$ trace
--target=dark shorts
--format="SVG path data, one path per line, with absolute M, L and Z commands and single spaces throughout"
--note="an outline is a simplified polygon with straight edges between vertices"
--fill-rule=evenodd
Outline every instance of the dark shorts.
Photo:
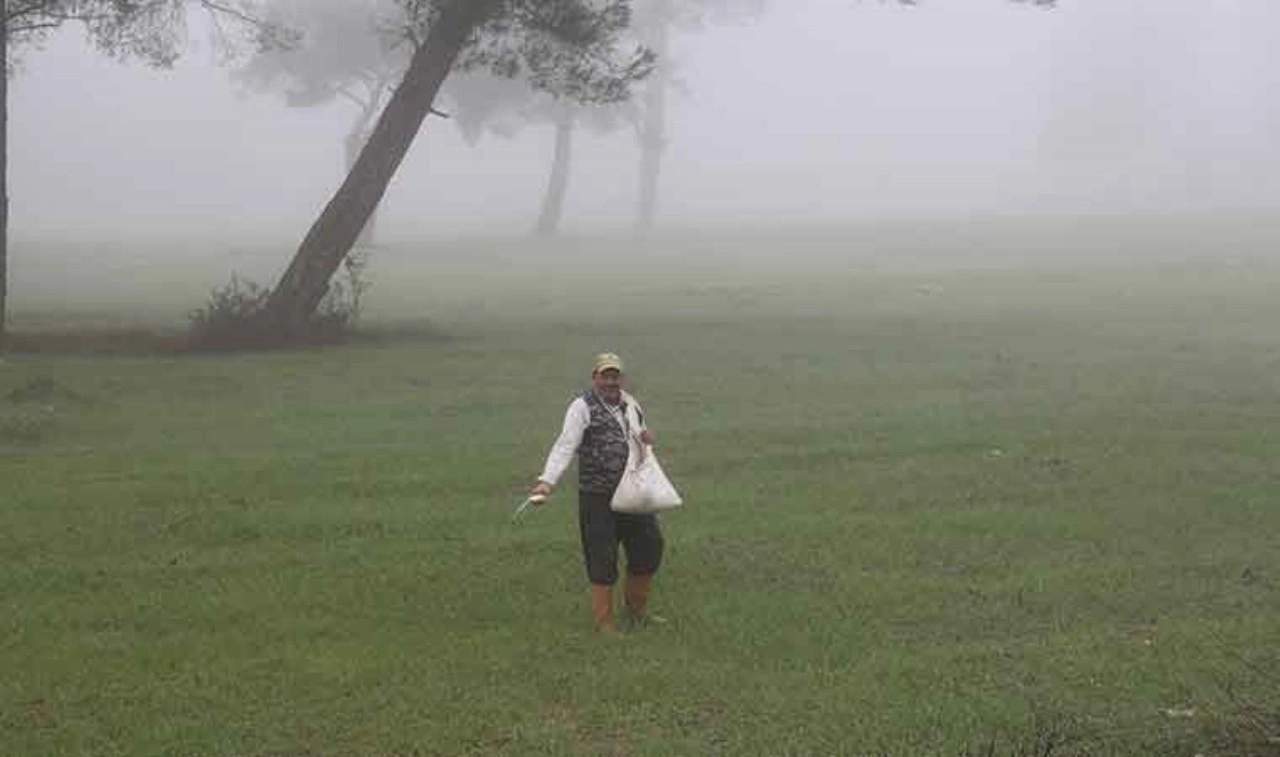
M 618 579 L 618 547 L 621 542 L 626 554 L 628 574 L 641 576 L 655 574 L 660 566 L 664 549 L 664 542 L 657 516 L 652 514 L 639 515 L 614 512 L 610 507 L 611 494 L 605 493 L 579 492 L 579 522 L 584 561 L 589 580 L 594 584 L 613 585 Z

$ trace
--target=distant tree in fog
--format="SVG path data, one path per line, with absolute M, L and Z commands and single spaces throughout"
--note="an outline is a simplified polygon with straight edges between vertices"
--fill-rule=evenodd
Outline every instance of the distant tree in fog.
M 662 158 L 667 146 L 667 98 L 670 90 L 678 85 L 675 62 L 671 54 L 671 37 L 673 32 L 701 30 L 712 24 L 739 22 L 756 15 L 764 9 L 768 0 L 637 0 L 634 34 L 657 56 L 657 68 L 645 84 L 643 97 L 639 99 L 636 135 L 640 152 L 639 184 L 635 225 L 641 231 L 651 230 L 656 222 Z
M 536 90 L 519 80 L 482 73 L 455 77 L 445 86 L 451 111 L 467 143 L 476 144 L 485 133 L 507 138 L 514 137 L 528 125 L 551 125 L 554 138 L 550 169 L 534 231 L 538 235 L 555 235 L 559 229 L 570 179 L 575 132 L 583 126 L 596 133 L 608 133 L 638 122 L 638 109 L 632 100 L 603 105 L 584 104 Z
M 643 97 L 603 106 L 587 106 L 541 95 L 514 81 L 497 77 L 455 77 L 444 87 L 464 135 L 473 144 L 485 131 L 508 137 L 516 134 L 524 123 L 551 124 L 555 135 L 551 169 L 535 232 L 546 235 L 558 232 L 568 185 L 575 132 L 582 125 L 599 134 L 630 128 L 641 152 L 635 226 L 642 231 L 652 230 L 657 219 L 662 157 L 668 144 L 667 99 L 671 92 L 687 92 L 677 56 L 672 52 L 671 39 L 672 32 L 693 33 L 714 26 L 749 22 L 765 10 L 768 0 L 635 0 L 633 24 L 628 34 L 655 53 L 655 71 L 645 80 Z M 1020 3 L 1048 8 L 1057 0 L 1011 0 Z M 916 5 L 915 0 L 891 0 L 902 5 Z

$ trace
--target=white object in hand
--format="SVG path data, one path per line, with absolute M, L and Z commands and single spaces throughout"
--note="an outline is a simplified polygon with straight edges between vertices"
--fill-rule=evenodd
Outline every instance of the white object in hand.
M 543 504 L 546 500 L 546 495 L 536 494 L 529 497 L 519 506 L 513 515 L 513 520 L 517 519 L 527 510 L 532 506 L 537 506 Z

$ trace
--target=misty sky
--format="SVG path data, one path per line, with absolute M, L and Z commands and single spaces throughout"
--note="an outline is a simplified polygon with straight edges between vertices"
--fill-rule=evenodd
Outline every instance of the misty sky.
M 679 37 L 676 52 L 688 93 L 674 96 L 660 215 L 670 225 L 997 213 L 1274 208 L 1280 189 L 1275 139 L 1280 132 L 1279 15 L 1273 0 L 1067 0 L 1052 13 L 990 0 L 934 0 L 912 9 L 851 0 L 779 0 L 757 21 Z M 216 63 L 216 54 L 197 24 L 188 56 L 171 72 L 117 64 L 90 51 L 75 26 L 28 54 L 11 87 L 11 187 L 14 236 L 279 234 L 300 237 L 341 179 L 341 139 L 355 113 L 341 103 L 318 109 L 287 109 L 277 97 L 243 94 Z M 527 229 L 533 222 L 549 170 L 551 127 L 532 126 L 513 139 L 488 138 L 469 148 L 447 121 L 431 120 L 386 196 L 381 229 L 389 235 Z M 628 226 L 636 197 L 637 153 L 632 136 L 581 137 L 563 224 L 570 231 Z

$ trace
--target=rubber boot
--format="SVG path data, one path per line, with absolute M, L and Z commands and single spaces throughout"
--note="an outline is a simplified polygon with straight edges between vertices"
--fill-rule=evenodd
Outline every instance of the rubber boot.
M 618 634 L 618 628 L 614 617 L 613 602 L 613 586 L 601 584 L 591 584 L 592 616 L 594 630 L 603 635 L 613 636 Z

